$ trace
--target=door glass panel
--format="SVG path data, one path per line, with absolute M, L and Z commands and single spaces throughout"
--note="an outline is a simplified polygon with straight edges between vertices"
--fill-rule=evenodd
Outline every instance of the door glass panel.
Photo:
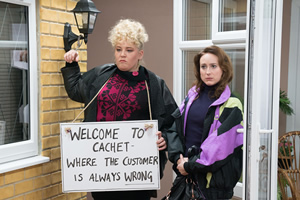
M 0 2 L 0 82 L 0 145 L 23 141 L 30 139 L 29 132 L 29 87 L 29 79 L 28 51 L 28 7 Z
M 186 5 L 182 8 L 184 8 L 184 26 L 183 24 L 184 29 L 183 40 L 206 40 L 211 39 L 211 22 L 212 0 L 185 0 L 187 1 L 183 1 Z
M 225 48 L 225 51 L 229 56 L 231 59 L 233 67 L 233 79 L 229 86 L 230 86 L 232 93 L 238 97 L 241 101 L 243 103 L 244 90 L 244 86 L 245 54 L 245 50 L 243 49 L 234 49 L 226 50 Z M 188 90 L 190 89 L 196 79 L 194 75 L 194 62 L 193 64 L 194 56 L 200 51 L 185 51 L 184 54 L 184 85 L 185 83 L 184 90 L 184 95 L 186 95 Z
M 220 4 L 219 27 L 219 32 L 231 31 L 244 30 L 246 29 L 246 18 L 247 4 L 247 0 L 219 0 Z

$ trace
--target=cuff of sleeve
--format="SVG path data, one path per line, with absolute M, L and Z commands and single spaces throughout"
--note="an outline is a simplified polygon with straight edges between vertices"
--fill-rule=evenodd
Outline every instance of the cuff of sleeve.
M 189 167 L 189 162 L 185 162 L 183 166 L 184 166 L 185 171 L 189 174 L 191 173 L 191 171 Z
M 66 67 L 73 67 L 78 66 L 78 62 L 75 61 L 71 63 L 66 62 Z

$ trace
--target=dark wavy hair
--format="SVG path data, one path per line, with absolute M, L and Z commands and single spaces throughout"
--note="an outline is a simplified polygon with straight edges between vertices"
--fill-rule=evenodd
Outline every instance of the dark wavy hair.
M 220 80 L 215 86 L 215 93 L 211 96 L 218 99 L 222 93 L 225 89 L 226 87 L 231 81 L 233 77 L 233 70 L 231 61 L 230 57 L 226 54 L 224 50 L 217 46 L 213 45 L 213 46 L 206 47 L 203 51 L 199 52 L 194 58 L 194 72 L 196 79 L 194 83 L 198 92 L 198 96 L 203 89 L 204 89 L 205 83 L 201 80 L 200 71 L 200 60 L 202 56 L 208 53 L 210 53 L 218 57 L 218 63 L 223 72 Z

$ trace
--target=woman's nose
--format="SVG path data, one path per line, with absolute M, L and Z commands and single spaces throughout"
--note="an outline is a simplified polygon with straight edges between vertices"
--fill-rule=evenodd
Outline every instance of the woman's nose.
M 125 51 L 121 51 L 121 56 L 126 56 L 126 52 Z

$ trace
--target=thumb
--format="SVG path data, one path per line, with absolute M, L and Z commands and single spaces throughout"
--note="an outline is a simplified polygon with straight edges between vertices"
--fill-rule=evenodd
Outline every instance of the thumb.
M 159 131 L 155 134 L 157 134 L 159 140 L 162 136 L 162 135 L 161 131 Z
M 75 54 L 75 61 L 78 62 L 79 60 L 79 55 L 77 51 Z
M 183 155 L 181 153 L 180 155 L 180 160 L 183 161 L 184 161 Z

